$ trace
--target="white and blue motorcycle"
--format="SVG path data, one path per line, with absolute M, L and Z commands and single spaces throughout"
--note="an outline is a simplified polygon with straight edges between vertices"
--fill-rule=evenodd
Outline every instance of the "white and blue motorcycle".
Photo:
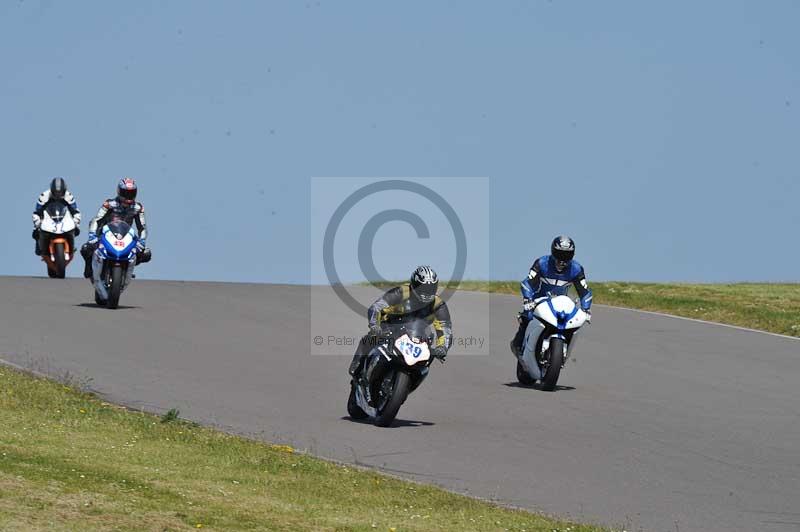
M 572 352 L 576 338 L 581 327 L 590 321 L 590 314 L 584 311 L 567 295 L 550 295 L 533 300 L 532 317 L 525 331 L 522 354 L 517 360 L 517 378 L 521 384 L 532 385 L 541 380 L 541 390 L 551 391 L 555 389 L 562 369 Z
M 137 246 L 138 238 L 132 227 L 124 221 L 113 221 L 102 228 L 98 246 L 93 255 L 93 283 L 95 290 L 95 300 L 98 305 L 113 309 L 118 308 L 120 296 L 134 277 L 134 269 L 137 262 L 138 251 Z

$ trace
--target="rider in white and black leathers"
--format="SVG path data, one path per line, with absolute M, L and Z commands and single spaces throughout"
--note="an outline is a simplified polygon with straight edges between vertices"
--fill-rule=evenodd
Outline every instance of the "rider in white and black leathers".
M 587 284 L 583 267 L 573 258 L 575 253 L 575 245 L 573 240 L 566 236 L 559 236 L 554 239 L 551 245 L 551 254 L 540 257 L 532 265 L 527 278 L 521 282 L 521 292 L 523 299 L 523 311 L 519 317 L 519 329 L 511 343 L 511 349 L 513 354 L 518 357 L 522 354 L 523 341 L 526 328 L 533 316 L 533 310 L 538 303 L 537 299 L 549 294 L 556 295 L 566 295 L 570 285 L 574 286 L 580 298 L 580 307 L 589 314 L 592 302 L 592 292 Z
M 40 255 L 42 250 L 47 248 L 48 244 L 48 235 L 40 231 L 43 214 L 49 204 L 58 201 L 65 203 L 76 225 L 72 236 L 78 236 L 80 232 L 78 226 L 81 219 L 81 215 L 76 201 L 73 195 L 67 188 L 66 182 L 63 178 L 57 177 L 52 179 L 49 189 L 41 193 L 37 201 L 32 217 L 34 228 L 32 236 L 36 242 L 35 251 L 35 255 Z M 74 249 L 74 243 L 70 244 Z
M 116 198 L 106 200 L 94 218 L 90 221 L 88 240 L 81 249 L 81 253 L 86 262 L 83 277 L 92 278 L 92 256 L 98 244 L 98 234 L 105 225 L 115 220 L 121 220 L 131 225 L 136 225 L 138 240 L 137 244 L 138 252 L 137 263 L 149 262 L 151 255 L 150 250 L 146 248 L 147 228 L 143 205 L 135 200 L 138 189 L 134 180 L 130 178 L 122 178 L 118 184 Z

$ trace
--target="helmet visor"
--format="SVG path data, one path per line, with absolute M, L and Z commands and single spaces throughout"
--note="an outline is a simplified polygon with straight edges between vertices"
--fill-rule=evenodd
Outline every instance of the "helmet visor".
M 553 250 L 553 261 L 556 271 L 560 273 L 566 270 L 568 266 L 574 255 L 574 250 L 559 250 L 555 249 L 557 250 Z
M 135 188 L 129 189 L 120 187 L 118 191 L 118 196 L 122 199 L 128 202 L 134 201 L 137 195 L 137 189 Z
M 423 303 L 427 304 L 432 302 L 435 298 L 438 285 L 437 283 L 430 283 L 413 286 L 412 284 L 411 290 L 416 298 Z
M 553 258 L 558 262 L 567 263 L 573 259 L 574 255 L 574 250 L 560 250 L 557 249 L 553 250 Z
M 50 188 L 50 194 L 52 199 L 60 200 L 64 198 L 65 194 L 66 186 L 63 179 L 59 178 L 55 178 L 51 183 Z

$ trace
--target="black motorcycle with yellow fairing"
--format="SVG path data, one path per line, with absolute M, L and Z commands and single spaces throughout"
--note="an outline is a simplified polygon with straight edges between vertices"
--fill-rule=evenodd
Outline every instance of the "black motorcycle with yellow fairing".
M 430 366 L 434 359 L 431 350 L 435 343 L 436 333 L 432 325 L 421 319 L 415 319 L 407 323 L 386 324 L 382 335 L 376 339 L 375 345 L 365 357 L 362 371 L 352 379 L 347 408 L 350 417 L 357 420 L 370 418 L 377 426 L 385 427 L 390 426 L 408 395 L 416 389 L 428 375 Z

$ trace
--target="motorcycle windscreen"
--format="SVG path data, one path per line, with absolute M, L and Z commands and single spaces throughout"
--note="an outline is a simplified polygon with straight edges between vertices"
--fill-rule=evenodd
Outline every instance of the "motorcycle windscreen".
M 435 338 L 435 333 L 431 324 L 422 319 L 415 319 L 407 323 L 404 326 L 405 331 L 414 342 L 432 342 Z
M 130 225 L 125 222 L 121 220 L 115 220 L 106 225 L 106 229 L 114 235 L 118 239 L 122 240 L 124 236 L 129 234 L 132 230 Z
M 55 201 L 46 206 L 41 226 L 41 230 L 47 233 L 62 234 L 73 230 L 76 226 L 72 217 L 69 212 L 67 205 L 62 201 Z
M 67 212 L 67 205 L 62 201 L 54 201 L 47 205 L 45 210 L 52 220 L 56 223 L 61 223 L 65 217 Z

